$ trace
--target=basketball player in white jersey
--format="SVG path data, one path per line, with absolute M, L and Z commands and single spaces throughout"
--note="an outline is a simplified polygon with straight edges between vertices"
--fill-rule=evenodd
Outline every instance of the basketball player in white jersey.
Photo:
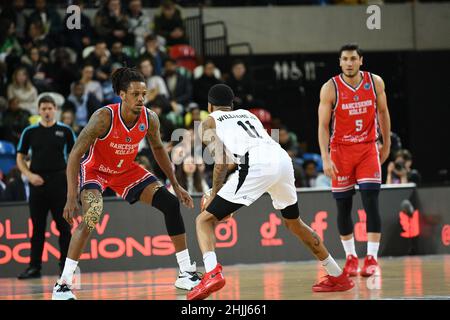
M 276 210 L 280 210 L 285 224 L 290 231 L 309 248 L 315 257 L 321 261 L 328 274 L 325 279 L 313 286 L 313 291 L 320 292 L 347 291 L 355 285 L 337 264 L 328 252 L 319 236 L 299 218 L 299 210 L 297 202 L 297 196 L 294 180 L 294 171 L 291 159 L 285 150 L 268 135 L 259 119 L 246 110 L 233 110 L 232 103 L 234 95 L 230 87 L 223 84 L 217 84 L 210 89 L 208 95 L 208 105 L 209 117 L 203 121 L 200 127 L 200 137 L 214 155 L 215 161 L 213 176 L 213 184 L 211 197 L 205 201 L 201 214 L 196 218 L 197 237 L 203 256 L 206 272 L 199 285 L 193 288 L 187 295 L 187 300 L 198 300 L 207 298 L 210 294 L 221 289 L 225 284 L 225 279 L 222 273 L 222 267 L 218 262 L 214 251 L 215 245 L 214 228 L 216 223 L 233 213 L 244 205 L 249 206 L 267 191 L 271 197 Z M 239 166 L 239 170 L 224 184 L 227 171 L 227 159 L 231 160 Z

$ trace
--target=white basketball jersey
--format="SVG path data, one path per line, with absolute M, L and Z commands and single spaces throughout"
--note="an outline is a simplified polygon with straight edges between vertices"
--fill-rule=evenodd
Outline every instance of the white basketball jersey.
M 259 148 L 266 148 L 270 146 L 280 146 L 269 135 L 258 118 L 250 112 L 242 109 L 230 111 L 214 111 L 209 115 L 214 118 L 216 126 L 216 134 L 225 146 L 228 153 L 237 163 L 239 158 L 243 156 L 252 149 Z

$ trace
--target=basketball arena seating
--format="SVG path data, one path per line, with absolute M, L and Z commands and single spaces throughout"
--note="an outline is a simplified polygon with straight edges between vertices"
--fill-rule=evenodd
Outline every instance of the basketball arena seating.
M 2 140 L 0 140 L 0 169 L 5 175 L 9 173 L 9 172 L 16 164 L 16 153 L 15 146 L 10 142 Z
M 175 45 L 170 47 L 169 50 L 169 56 L 176 61 L 178 65 L 183 67 L 187 69 L 192 73 L 197 65 L 196 54 L 195 50 L 192 46 L 181 44 L 179 45 Z

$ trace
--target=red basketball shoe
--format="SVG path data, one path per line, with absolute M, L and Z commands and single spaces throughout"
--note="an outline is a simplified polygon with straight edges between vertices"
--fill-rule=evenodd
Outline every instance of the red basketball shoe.
M 211 272 L 205 273 L 200 283 L 191 290 L 187 295 L 187 300 L 202 300 L 207 298 L 211 294 L 223 288 L 226 282 L 223 276 L 222 271 L 222 265 L 218 264 Z
M 345 291 L 349 290 L 354 287 L 354 283 L 348 276 L 344 271 L 340 276 L 336 277 L 329 275 L 325 276 L 324 280 L 320 282 L 315 284 L 311 289 L 315 292 L 332 292 Z
M 379 269 L 380 268 L 377 261 L 372 255 L 368 255 L 364 260 L 364 264 L 360 273 L 361 276 L 365 277 L 369 277 L 375 274 L 378 268 Z
M 352 277 L 357 276 L 358 272 L 359 265 L 358 257 L 357 257 L 353 255 L 348 255 L 347 258 L 344 268 L 344 272 L 348 274 L 348 276 Z

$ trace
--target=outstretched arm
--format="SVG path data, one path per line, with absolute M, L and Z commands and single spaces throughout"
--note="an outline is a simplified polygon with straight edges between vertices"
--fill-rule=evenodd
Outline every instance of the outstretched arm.
M 180 186 L 175 176 L 174 172 L 172 168 L 172 164 L 161 140 L 160 131 L 160 123 L 157 115 L 152 111 L 148 109 L 149 123 L 149 127 L 147 133 L 147 137 L 154 156 L 158 164 L 170 181 L 175 192 L 182 203 L 189 208 L 193 208 L 193 201 L 189 194 Z
M 68 188 L 66 205 L 64 211 L 64 218 L 72 225 L 73 214 L 77 207 L 78 185 L 78 175 L 80 168 L 80 161 L 82 157 L 97 138 L 106 134 L 110 127 L 111 119 L 110 112 L 106 109 L 98 109 L 91 117 L 86 127 L 82 130 L 71 151 L 68 160 L 66 172 L 67 172 L 67 182 Z

